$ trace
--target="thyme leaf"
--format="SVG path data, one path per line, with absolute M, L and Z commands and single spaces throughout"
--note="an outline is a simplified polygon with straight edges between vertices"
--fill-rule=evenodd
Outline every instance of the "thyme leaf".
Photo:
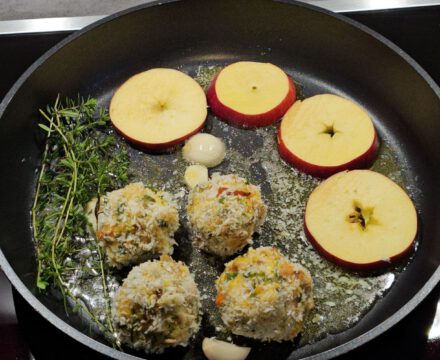
M 41 110 L 42 122 L 38 126 L 48 134 L 36 186 L 34 202 L 32 208 L 32 224 L 38 265 L 36 287 L 44 293 L 51 286 L 57 288 L 63 296 L 66 313 L 68 300 L 74 300 L 74 311 L 81 309 L 102 330 L 113 336 L 113 329 L 109 315 L 110 311 L 106 281 L 108 269 L 104 263 L 99 246 L 94 243 L 99 256 L 99 273 L 102 278 L 103 292 L 106 299 L 106 312 L 107 324 L 103 324 L 91 310 L 78 298 L 72 293 L 64 275 L 71 270 L 72 265 L 67 265 L 65 260 L 84 246 L 73 239 L 86 236 L 87 221 L 84 210 L 86 203 L 94 197 L 98 197 L 106 192 L 123 186 L 128 182 L 128 154 L 125 148 L 119 146 L 109 124 L 108 111 L 97 106 L 97 100 L 93 98 L 84 99 L 79 97 L 75 100 L 67 99 L 62 103 L 58 97 L 53 105 Z

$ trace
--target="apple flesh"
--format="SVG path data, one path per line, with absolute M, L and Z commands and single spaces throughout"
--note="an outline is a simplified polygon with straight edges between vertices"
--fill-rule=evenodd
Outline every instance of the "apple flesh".
M 391 180 L 383 175 L 369 170 L 354 170 L 336 174 L 322 182 L 312 193 L 309 198 L 306 207 L 304 224 L 306 236 L 320 254 L 329 260 L 341 266 L 355 270 L 371 270 L 384 267 L 399 260 L 410 251 L 415 240 L 418 226 L 416 210 L 411 200 L 404 190 Z
M 164 68 L 155 68 L 133 76 L 120 86 L 113 96 L 110 105 L 110 118 L 117 131 L 129 141 L 142 148 L 154 150 L 161 150 L 173 147 L 203 129 L 207 114 L 207 101 L 203 90 L 197 82 L 187 75 L 177 70 Z
M 287 111 L 282 120 L 277 134 L 278 149 L 281 157 L 287 162 L 301 171 L 320 178 L 325 178 L 343 170 L 366 168 L 370 166 L 376 158 L 379 146 L 379 140 L 373 124 L 367 112 L 354 102 L 336 95 L 328 94 L 321 94 L 309 98 L 303 101 L 298 101 Z
M 245 128 L 250 128 L 270 125 L 282 117 L 296 99 L 296 91 L 292 79 L 280 68 L 270 63 L 248 62 L 236 62 L 222 69 L 212 82 L 207 95 L 209 104 L 214 114 L 226 121 Z

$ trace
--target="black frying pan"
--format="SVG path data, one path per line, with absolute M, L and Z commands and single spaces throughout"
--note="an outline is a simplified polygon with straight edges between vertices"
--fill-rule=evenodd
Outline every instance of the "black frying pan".
M 389 292 L 352 328 L 342 333 L 330 336 L 317 343 L 296 349 L 290 358 L 329 358 L 346 352 L 368 341 L 388 329 L 406 315 L 424 298 L 440 279 L 440 215 L 438 186 L 440 182 L 440 90 L 428 75 L 410 58 L 387 40 L 361 25 L 331 13 L 291 1 L 282 2 L 229 0 L 221 1 L 191 0 L 182 2 L 153 2 L 107 18 L 68 38 L 40 58 L 16 83 L 0 105 L 0 151 L 3 170 L 0 180 L 0 235 L 0 265 L 14 286 L 36 311 L 68 335 L 96 350 L 115 359 L 132 359 L 137 358 L 112 349 L 102 338 L 93 339 L 88 336 L 87 328 L 75 315 L 67 319 L 61 302 L 38 294 L 35 286 L 36 268 L 30 224 L 30 211 L 35 185 L 35 170 L 39 164 L 43 144 L 35 140 L 41 135 L 37 127 L 38 109 L 51 102 L 58 93 L 65 95 L 90 94 L 99 98 L 102 104 L 107 104 L 116 86 L 133 73 L 155 66 L 177 67 L 198 64 L 223 64 L 242 59 L 274 62 L 301 79 L 307 96 L 326 91 L 344 94 L 360 103 L 372 114 L 381 137 L 386 139 L 396 148 L 401 163 L 405 165 L 406 182 L 416 190 L 413 197 L 420 216 L 419 244 L 415 256 Z

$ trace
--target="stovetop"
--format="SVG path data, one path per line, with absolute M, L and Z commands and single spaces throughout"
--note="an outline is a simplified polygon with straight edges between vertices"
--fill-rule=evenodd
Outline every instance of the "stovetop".
M 11 287 L 0 270 L 0 359 L 11 360 L 83 359 L 105 359 L 99 355 L 63 334 L 34 312 L 30 307 Z M 440 6 L 361 12 L 349 12 L 347 16 L 364 24 L 380 33 L 395 43 L 417 61 L 431 76 L 440 85 Z M 341 357 L 343 359 L 418 359 L 429 360 L 440 359 L 440 285 L 437 286 L 430 295 L 409 315 L 390 330 L 363 346 Z M 29 65 L 47 50 L 69 34 L 69 31 L 60 31 L 53 33 L 0 35 L 0 100 Z

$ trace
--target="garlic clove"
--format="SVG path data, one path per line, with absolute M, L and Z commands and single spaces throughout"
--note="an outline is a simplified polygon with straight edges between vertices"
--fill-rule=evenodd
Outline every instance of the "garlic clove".
M 97 219 L 95 211 L 97 204 L 97 198 L 92 198 L 86 205 L 85 209 L 85 213 L 87 220 L 87 228 L 90 234 L 95 234 L 97 230 Z
M 205 356 L 210 360 L 245 360 L 251 350 L 251 347 L 242 347 L 237 345 L 212 338 L 204 338 L 202 345 L 202 349 Z
M 204 165 L 208 167 L 213 167 L 219 165 L 223 160 L 225 156 L 226 152 L 226 147 L 224 143 L 221 139 L 214 136 L 210 134 L 204 133 L 199 133 L 190 138 L 186 143 L 182 150 L 183 156 L 187 161 L 196 163 Z
M 202 165 L 191 165 L 186 168 L 186 170 L 184 176 L 185 183 L 187 184 L 189 188 L 193 188 L 198 185 L 206 184 L 208 181 L 208 170 L 206 166 Z

